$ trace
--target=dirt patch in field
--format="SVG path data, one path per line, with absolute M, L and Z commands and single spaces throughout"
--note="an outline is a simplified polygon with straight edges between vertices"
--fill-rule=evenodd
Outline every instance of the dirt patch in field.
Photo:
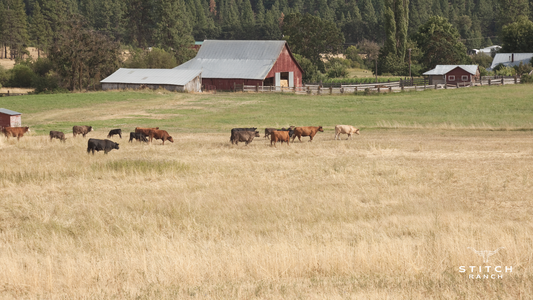
M 7 94 L 8 92 L 11 94 L 26 94 L 34 91 L 34 89 L 26 88 L 17 88 L 7 87 L 4 87 L 0 88 L 0 94 Z

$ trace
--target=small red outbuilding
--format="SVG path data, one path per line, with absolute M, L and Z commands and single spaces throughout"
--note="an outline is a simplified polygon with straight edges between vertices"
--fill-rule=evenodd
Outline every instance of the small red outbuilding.
M 0 128 L 5 127 L 19 127 L 22 125 L 21 122 L 21 113 L 13 111 L 8 109 L 2 108 L 0 108 Z
M 478 65 L 438 65 L 433 69 L 422 74 L 425 76 L 429 76 L 429 84 L 451 84 L 455 85 L 457 84 L 464 85 L 469 84 L 477 79 L 479 79 L 480 75 Z

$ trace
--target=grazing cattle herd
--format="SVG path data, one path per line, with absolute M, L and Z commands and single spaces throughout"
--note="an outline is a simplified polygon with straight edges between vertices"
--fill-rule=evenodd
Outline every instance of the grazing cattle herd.
M 289 144 L 290 138 L 294 142 L 296 136 L 301 143 L 301 137 L 309 136 L 311 143 L 316 133 L 324 131 L 322 126 L 311 126 L 301 127 L 289 126 L 291 127 L 278 129 L 274 128 L 265 128 L 265 133 L 264 138 L 270 137 L 271 141 L 270 145 L 275 147 L 277 142 Z M 130 132 L 129 142 L 135 140 L 141 142 L 150 143 L 154 140 L 162 140 L 162 146 L 166 141 L 175 142 L 167 131 L 158 129 L 160 127 L 150 128 L 146 128 L 136 127 L 134 132 Z M 255 126 L 250 128 L 233 128 L 231 131 L 230 142 L 236 145 L 240 142 L 244 142 L 247 145 L 251 143 L 255 137 L 260 137 L 260 133 Z M 107 139 L 105 140 L 90 138 L 88 141 L 87 153 L 102 151 L 106 154 L 113 149 L 119 149 L 119 144 Z M 18 141 L 25 133 L 30 131 L 29 127 L 0 127 L 2 132 L 7 138 L 16 136 Z M 347 134 L 349 139 L 355 134 L 359 135 L 359 129 L 349 125 L 335 125 L 335 139 L 340 138 L 340 134 Z M 76 137 L 79 133 L 84 137 L 90 132 L 94 131 L 93 126 L 73 126 L 73 136 Z M 49 135 L 51 141 L 55 138 L 65 143 L 66 138 L 64 133 L 59 131 L 50 131 Z M 108 132 L 107 138 L 112 138 L 116 135 L 122 138 L 122 129 L 113 129 Z

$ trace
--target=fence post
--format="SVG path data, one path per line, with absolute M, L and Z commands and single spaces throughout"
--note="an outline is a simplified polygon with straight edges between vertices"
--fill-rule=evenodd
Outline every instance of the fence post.
M 356 85 L 355 87 L 355 93 L 359 92 L 358 91 L 358 87 Z
M 259 92 L 259 85 L 260 84 L 256 83 L 256 92 Z
M 333 89 L 331 85 L 329 89 L 330 91 L 330 95 L 332 95 L 332 89 Z
M 389 93 L 392 93 L 392 88 L 393 87 L 389 86 Z
M 319 84 L 317 91 L 317 95 L 320 95 L 321 93 L 321 87 Z
M 402 93 L 404 90 L 404 85 L 402 83 L 401 88 Z
M 503 86 L 504 84 L 504 78 L 502 76 L 501 83 Z
M 378 90 L 377 88 L 378 93 L 380 93 L 380 86 L 378 86 Z
M 514 80 L 514 84 L 517 84 L 517 76 L 515 73 Z
M 439 89 L 438 88 L 438 86 L 436 82 L 435 84 L 435 90 Z
M 488 81 L 489 87 L 491 84 L 491 79 L 489 77 Z
M 447 89 L 447 83 L 445 83 L 445 89 Z
M 234 81 L 234 92 L 236 92 L 236 83 Z
M 457 90 L 459 87 L 459 83 L 457 81 L 456 86 Z

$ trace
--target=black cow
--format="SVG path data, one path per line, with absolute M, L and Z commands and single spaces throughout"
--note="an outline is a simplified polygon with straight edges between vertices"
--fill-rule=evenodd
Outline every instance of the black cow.
M 87 153 L 89 153 L 92 151 L 93 156 L 94 154 L 94 150 L 99 151 L 103 150 L 105 154 L 106 154 L 113 149 L 119 149 L 119 144 L 109 140 L 103 140 L 91 138 L 88 140 L 88 144 Z
M 66 140 L 64 133 L 59 131 L 50 131 L 49 136 L 50 134 L 50 140 L 52 140 L 54 138 L 58 139 L 63 142 L 67 141 Z
M 235 133 L 241 131 L 246 131 L 255 132 L 257 128 L 233 128 L 231 131 L 231 135 L 230 140 L 233 145 L 235 142 Z
M 130 132 L 130 135 L 129 142 L 132 142 L 133 139 L 138 140 L 136 141 L 148 142 L 147 135 L 144 134 L 140 132 L 136 133 L 134 132 Z
M 107 137 L 108 138 L 110 138 L 114 136 L 115 135 L 119 135 L 120 138 L 122 138 L 121 135 L 122 132 L 121 129 L 114 129 L 110 131 Z
M 260 137 L 259 131 L 236 131 L 234 137 L 233 142 L 238 145 L 238 142 L 245 142 L 246 146 L 247 145 L 253 141 L 254 137 Z

